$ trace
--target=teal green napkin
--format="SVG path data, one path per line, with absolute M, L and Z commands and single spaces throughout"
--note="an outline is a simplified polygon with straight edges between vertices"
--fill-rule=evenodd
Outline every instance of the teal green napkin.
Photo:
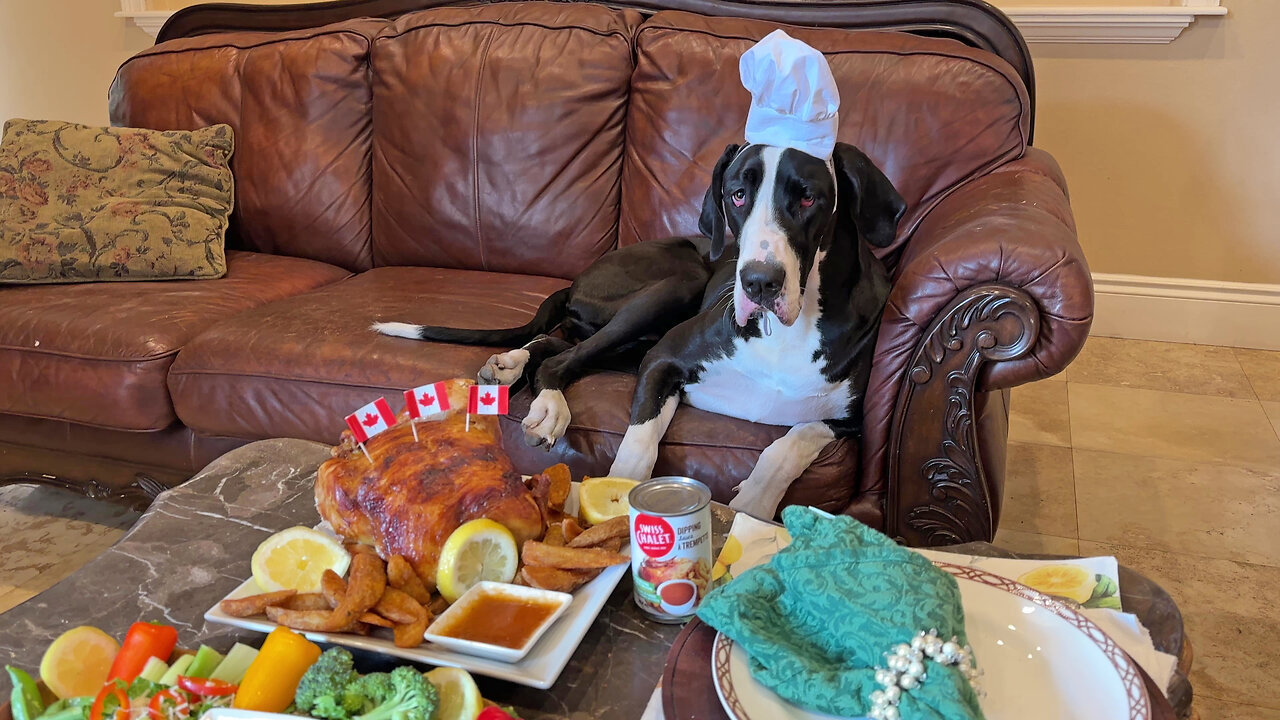
M 886 664 L 885 654 L 923 631 L 934 629 L 944 640 L 956 635 L 962 646 L 967 644 L 959 590 L 953 577 L 937 568 L 923 556 L 901 547 L 885 536 L 846 516 L 834 516 L 809 508 L 793 506 L 783 510 L 783 521 L 793 540 L 767 563 L 754 568 L 708 594 L 697 613 L 701 619 L 743 647 L 750 657 L 750 671 L 755 679 L 795 705 L 827 714 L 860 717 L 871 711 L 871 693 L 881 688 L 875 679 L 875 668 Z M 974 690 L 956 667 L 925 661 L 927 676 L 922 685 L 902 694 L 897 708 L 903 720 L 981 720 L 983 716 Z

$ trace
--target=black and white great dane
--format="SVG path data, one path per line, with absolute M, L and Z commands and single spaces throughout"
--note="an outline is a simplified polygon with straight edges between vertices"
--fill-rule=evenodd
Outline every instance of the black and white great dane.
M 863 403 L 879 321 L 889 290 L 888 274 L 869 248 L 891 244 L 906 204 L 886 176 L 858 148 L 838 142 L 829 161 L 796 150 L 764 145 L 728 146 L 716 165 L 702 207 L 699 229 L 712 242 L 705 258 L 688 238 L 651 241 L 606 253 L 565 290 L 550 296 L 527 326 L 508 330 L 479 331 L 379 322 L 372 328 L 385 334 L 421 339 L 490 344 L 538 336 L 521 348 L 492 356 L 478 376 L 485 382 L 530 380 L 535 398 L 523 425 L 530 442 L 552 444 L 565 433 L 570 415 L 562 390 L 596 361 L 645 347 L 628 428 L 609 474 L 641 480 L 651 477 L 661 440 L 681 399 L 695 407 L 756 422 L 792 426 L 788 433 L 765 449 L 751 475 L 739 485 L 733 508 L 771 518 L 786 491 L 831 440 L 860 435 Z M 542 335 L 560 324 L 566 339 Z
M 863 404 L 879 322 L 890 287 L 887 273 L 869 246 L 884 247 L 892 242 L 906 203 L 883 173 L 858 148 L 838 142 L 830 163 L 797 150 L 762 145 L 728 146 L 717 164 L 703 206 L 699 227 L 712 238 L 712 257 L 721 254 L 727 230 L 736 238 L 737 256 L 715 268 L 709 287 L 715 291 L 699 315 L 673 328 L 647 353 L 641 365 L 629 425 L 609 474 L 643 480 L 651 475 L 660 442 L 681 399 L 695 407 L 752 421 L 792 427 L 764 450 L 751 474 L 740 484 L 732 508 L 771 518 L 788 487 L 833 439 L 860 436 Z

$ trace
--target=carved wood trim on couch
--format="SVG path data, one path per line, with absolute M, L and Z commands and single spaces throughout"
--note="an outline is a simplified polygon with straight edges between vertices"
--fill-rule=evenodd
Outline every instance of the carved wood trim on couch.
M 1031 57 L 1027 44 L 1013 22 L 1001 11 L 982 0 L 608 0 L 602 3 L 613 7 L 634 9 L 648 14 L 667 9 L 717 16 L 750 18 L 788 24 L 853 29 L 893 30 L 953 39 L 1000 56 L 1015 68 L 1028 90 L 1034 127 L 1035 88 Z M 220 32 L 301 30 L 360 17 L 393 18 L 415 10 L 454 5 L 477 4 L 472 0 L 339 0 L 291 5 L 252 5 L 221 3 L 194 5 L 178 11 L 163 25 L 156 42 Z
M 895 410 L 889 448 L 889 475 L 885 533 L 910 546 L 930 546 L 992 540 L 995 531 L 994 510 L 1000 498 L 992 498 L 993 488 L 983 469 L 975 426 L 975 390 L 982 369 L 986 362 L 1011 360 L 1023 356 L 1034 346 L 1040 330 L 1039 312 L 1033 300 L 1021 290 L 1003 285 L 977 285 L 962 292 L 933 322 L 924 335 L 907 370 Z

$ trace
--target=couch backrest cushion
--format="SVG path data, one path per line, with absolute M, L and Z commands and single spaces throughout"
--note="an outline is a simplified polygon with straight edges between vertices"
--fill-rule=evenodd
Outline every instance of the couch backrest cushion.
M 588 4 L 525 2 L 428 10 L 403 16 L 375 40 L 373 51 L 373 104 L 374 260 L 376 265 L 418 265 L 537 274 L 571 278 L 616 243 L 626 105 L 633 64 L 631 46 L 641 19 L 637 13 Z
M 788 27 L 786 32 L 825 53 L 841 92 L 839 140 L 859 146 L 883 169 L 909 203 L 896 243 L 879 253 L 889 257 L 931 205 L 962 182 L 1023 153 L 1030 122 L 1028 95 L 1015 70 L 997 56 L 950 41 L 896 33 Z M 696 233 L 699 208 L 715 163 L 728 143 L 742 143 L 750 97 L 739 81 L 738 57 L 778 25 L 761 21 L 709 17 L 670 11 L 654 14 L 638 32 L 636 68 L 628 112 L 620 243 Z
M 111 91 L 111 118 L 114 125 L 170 130 L 190 130 L 220 122 L 232 125 L 237 146 L 231 162 L 236 181 L 236 197 L 229 244 L 246 249 L 314 259 L 356 270 L 371 268 L 370 175 L 371 122 L 368 57 L 371 38 L 389 22 L 378 20 L 359 20 L 302 31 L 283 33 L 225 33 L 162 43 L 127 60 L 118 72 Z

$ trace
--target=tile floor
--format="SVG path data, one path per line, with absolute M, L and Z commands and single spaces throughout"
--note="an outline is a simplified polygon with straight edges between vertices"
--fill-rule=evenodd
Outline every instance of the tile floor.
M 1280 720 L 1280 523 L 1280 352 L 1093 338 L 1064 375 L 1013 390 L 1007 499 L 997 542 L 1012 549 L 1060 553 L 1111 554 L 1165 586 L 1180 603 L 1196 652 L 1192 679 L 1202 720 Z M 0 488 L 0 524 L 8 538 L 0 542 L 0 612 L 47 588 L 113 543 L 137 517 L 131 511 L 44 488 Z
M 1163 585 L 1179 603 L 1195 650 L 1192 679 L 1201 720 L 1280 720 L 1280 531 L 1280 353 L 1093 337 L 1064 375 L 1013 390 L 1006 502 L 996 544 L 1027 551 L 1112 555 Z

